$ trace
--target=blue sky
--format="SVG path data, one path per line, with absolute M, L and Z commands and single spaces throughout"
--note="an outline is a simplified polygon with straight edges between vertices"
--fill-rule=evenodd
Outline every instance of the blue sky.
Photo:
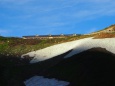
M 5 36 L 16 36 L 20 37 L 26 35 L 46 34 L 62 34 L 60 33 L 66 34 L 70 34 L 74 33 L 83 34 L 89 33 L 95 31 L 100 30 L 113 24 L 115 24 L 115 0 L 0 0 L 0 35 Z

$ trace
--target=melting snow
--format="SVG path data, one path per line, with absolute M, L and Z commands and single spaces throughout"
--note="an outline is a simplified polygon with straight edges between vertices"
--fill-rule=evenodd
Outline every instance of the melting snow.
M 53 79 L 44 78 L 43 76 L 35 76 L 33 77 L 28 80 L 27 80 L 24 82 L 26 86 L 65 86 L 69 85 L 69 82 L 61 81 L 59 81 L 53 78 Z
M 72 49 L 74 50 L 63 58 L 67 58 L 79 53 L 92 48 L 99 47 L 104 48 L 109 51 L 115 54 L 115 38 L 111 38 L 99 39 L 85 38 L 87 39 L 82 39 L 75 42 L 80 44 L 78 45 L 80 46 L 76 46 L 76 47 Z
M 87 38 L 74 41 L 64 43 L 60 44 L 59 44 L 52 46 L 39 50 L 31 52 L 28 53 L 21 56 L 22 58 L 26 55 L 29 55 L 31 57 L 35 57 L 29 62 L 31 63 L 35 63 L 37 62 L 46 60 L 56 56 L 64 53 L 72 49 L 73 49 L 69 54 L 64 57 L 65 58 L 71 57 L 72 55 L 77 54 L 86 50 L 96 47 L 100 47 L 105 48 L 109 51 L 115 54 L 115 38 L 111 38 L 99 39 L 94 39 L 91 37 L 92 38 Z
M 70 50 L 74 48 L 75 46 L 74 42 L 69 42 L 65 43 L 59 44 L 52 46 L 48 47 L 43 49 L 31 52 L 28 53 L 21 56 L 23 59 L 25 55 L 29 55 L 29 57 L 35 57 L 29 62 L 32 63 L 36 63 L 37 62 L 46 60 L 61 54 L 65 53 Z

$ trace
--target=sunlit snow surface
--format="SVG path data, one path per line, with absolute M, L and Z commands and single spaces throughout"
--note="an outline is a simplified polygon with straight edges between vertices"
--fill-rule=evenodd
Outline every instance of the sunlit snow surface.
M 26 86 L 65 86 L 69 85 L 69 82 L 61 81 L 59 81 L 53 78 L 54 79 L 51 79 L 45 78 L 41 76 L 35 76 L 29 79 L 24 82 Z
M 65 58 L 71 57 L 72 55 L 77 54 L 84 51 L 92 48 L 98 47 L 107 48 L 105 49 L 115 54 L 115 38 L 111 38 L 97 39 L 89 38 L 85 38 L 83 39 L 73 41 L 60 44 L 59 44 L 52 46 L 39 50 L 31 52 L 28 53 L 21 56 L 23 59 L 23 56 L 28 55 L 31 57 L 35 57 L 29 62 L 31 63 L 35 63 L 41 61 L 43 61 L 56 56 L 64 53 L 72 49 L 73 49 L 69 54 L 64 57 Z

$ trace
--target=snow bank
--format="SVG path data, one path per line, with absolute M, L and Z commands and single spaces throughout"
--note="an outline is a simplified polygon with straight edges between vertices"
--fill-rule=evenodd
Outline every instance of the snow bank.
M 74 48 L 76 46 L 74 42 L 69 42 L 65 43 L 59 44 L 52 46 L 39 50 L 27 53 L 28 54 L 24 54 L 20 57 L 23 58 L 24 58 L 25 55 L 29 55 L 29 57 L 35 57 L 29 62 L 32 63 L 36 63 L 37 62 L 46 60 L 61 54 L 65 53 L 70 50 Z
M 69 82 L 61 81 L 59 81 L 53 78 L 53 79 L 44 78 L 43 76 L 35 76 L 33 77 L 28 80 L 27 80 L 24 82 L 26 86 L 65 86 L 69 85 Z
M 35 63 L 37 62 L 46 60 L 56 56 L 64 53 L 72 49 L 73 49 L 69 54 L 64 57 L 65 58 L 71 57 L 72 55 L 77 54 L 86 50 L 96 47 L 100 47 L 105 48 L 109 51 L 115 54 L 115 38 L 111 38 L 99 39 L 94 39 L 91 37 L 92 38 L 87 38 L 74 41 L 64 43 L 60 44 L 59 44 L 52 46 L 39 50 L 27 53 L 27 54 L 22 55 L 22 57 L 23 59 L 25 55 L 29 55 L 31 57 L 35 57 L 29 62 L 31 63 Z
M 79 53 L 92 48 L 99 47 L 104 48 L 109 51 L 115 54 L 115 38 L 111 38 L 99 39 L 85 38 L 87 39 L 82 39 L 75 42 L 79 44 L 77 45 L 79 45 L 81 46 L 77 46 L 73 48 L 72 52 L 65 56 L 64 58 L 67 58 Z

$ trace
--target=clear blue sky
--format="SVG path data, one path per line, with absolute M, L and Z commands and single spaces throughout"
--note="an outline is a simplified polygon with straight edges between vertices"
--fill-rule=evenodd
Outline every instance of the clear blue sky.
M 66 34 L 70 34 L 74 33 L 83 34 L 88 33 L 102 29 L 113 24 L 115 24 L 115 0 L 0 0 L 0 35 L 5 36 L 18 36 L 20 37 L 24 35 L 28 35 L 45 34 L 62 34 L 60 33 Z

